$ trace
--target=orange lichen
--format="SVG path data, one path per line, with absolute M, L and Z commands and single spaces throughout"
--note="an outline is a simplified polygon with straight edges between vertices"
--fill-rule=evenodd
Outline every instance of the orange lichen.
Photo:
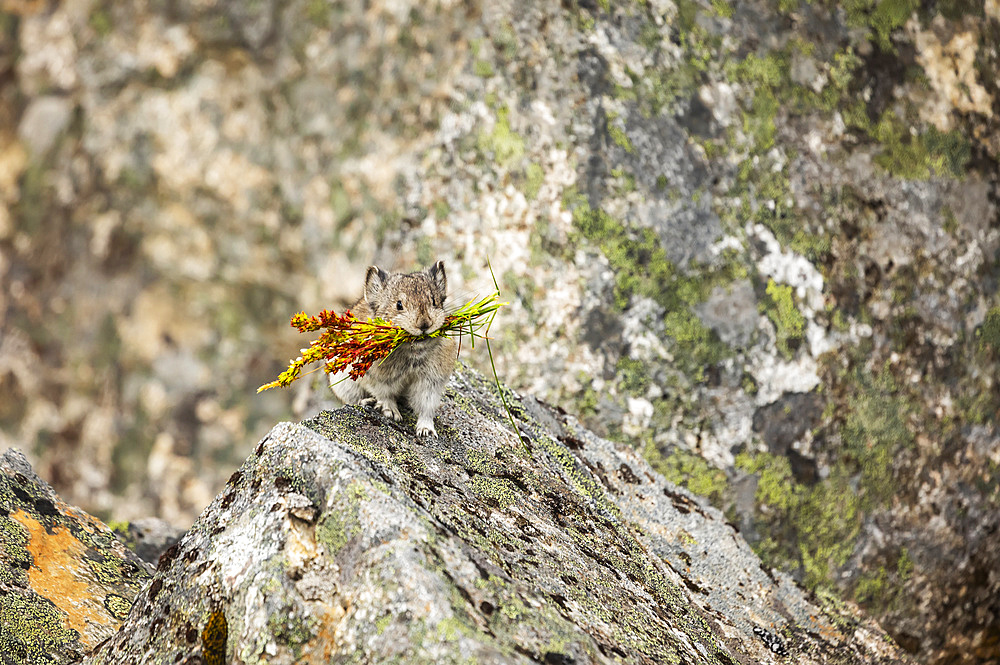
M 223 665 L 226 661 L 226 648 L 228 637 L 228 623 L 224 614 L 221 610 L 215 610 L 210 614 L 206 625 L 202 632 L 202 655 L 206 665 Z
M 93 574 L 84 562 L 86 547 L 66 528 L 58 525 L 47 528 L 21 509 L 10 515 L 28 530 L 29 538 L 25 546 L 33 561 L 28 573 L 30 588 L 36 593 L 52 602 L 65 616 L 65 627 L 79 632 L 81 644 L 92 646 L 108 635 L 109 614 L 104 605 L 104 594 L 96 591 L 92 586 Z

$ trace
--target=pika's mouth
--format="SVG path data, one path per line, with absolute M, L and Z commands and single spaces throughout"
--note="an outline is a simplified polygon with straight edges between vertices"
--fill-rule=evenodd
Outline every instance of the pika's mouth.
M 406 331 L 416 339 L 411 340 L 415 342 L 426 341 L 432 339 L 431 335 L 438 330 L 437 329 L 426 331 L 416 331 L 408 329 Z

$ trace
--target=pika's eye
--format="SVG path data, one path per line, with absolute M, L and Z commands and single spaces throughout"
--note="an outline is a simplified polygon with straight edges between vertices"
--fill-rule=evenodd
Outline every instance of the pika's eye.
M 432 306 L 436 308 L 438 306 L 436 298 L 432 296 Z
M 396 307 L 398 311 L 402 311 L 403 310 L 403 306 L 401 301 L 397 301 Z

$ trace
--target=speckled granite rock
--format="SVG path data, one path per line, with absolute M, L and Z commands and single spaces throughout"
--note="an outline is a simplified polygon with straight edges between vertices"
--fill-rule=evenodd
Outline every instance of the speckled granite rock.
M 100 642 L 113 634 L 127 614 L 135 596 L 148 581 L 152 570 L 123 545 L 106 525 L 82 511 L 64 503 L 47 484 L 36 475 L 22 454 L 15 450 L 7 450 L 0 458 L 0 661 L 7 665 L 38 665 L 76 662 Z
M 398 425 L 369 410 L 348 407 L 299 424 L 284 423 L 272 429 L 182 540 L 161 558 L 155 577 L 118 633 L 87 660 L 88 664 L 203 662 L 280 663 L 377 662 L 424 663 L 779 663 L 904 663 L 901 652 L 875 623 L 854 610 L 809 598 L 787 575 L 768 571 L 718 511 L 660 477 L 633 451 L 594 436 L 573 419 L 537 401 L 507 394 L 519 431 L 513 433 L 492 384 L 464 368 L 453 378 L 437 418 L 438 439 L 421 441 L 414 437 L 412 415 Z

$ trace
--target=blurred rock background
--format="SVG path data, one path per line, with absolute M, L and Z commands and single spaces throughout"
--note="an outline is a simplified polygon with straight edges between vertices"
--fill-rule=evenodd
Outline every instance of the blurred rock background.
M 1000 334 L 998 181 L 1000 4 L 995 0 L 691 0 L 520 2 L 437 2 L 1 0 L 0 22 L 0 446 L 17 446 L 63 497 L 108 520 L 156 516 L 185 528 L 275 421 L 308 416 L 329 398 L 303 380 L 288 390 L 255 394 L 306 342 L 286 324 L 293 312 L 345 307 L 357 295 L 368 263 L 405 271 L 442 257 L 456 302 L 492 289 L 487 256 L 510 304 L 494 327 L 496 365 L 503 381 L 576 413 L 597 432 L 636 447 L 668 478 L 708 497 L 728 514 L 766 562 L 792 572 L 807 588 L 848 596 L 872 612 L 904 648 L 926 663 L 1000 663 Z M 464 349 L 465 360 L 487 370 L 484 349 Z

